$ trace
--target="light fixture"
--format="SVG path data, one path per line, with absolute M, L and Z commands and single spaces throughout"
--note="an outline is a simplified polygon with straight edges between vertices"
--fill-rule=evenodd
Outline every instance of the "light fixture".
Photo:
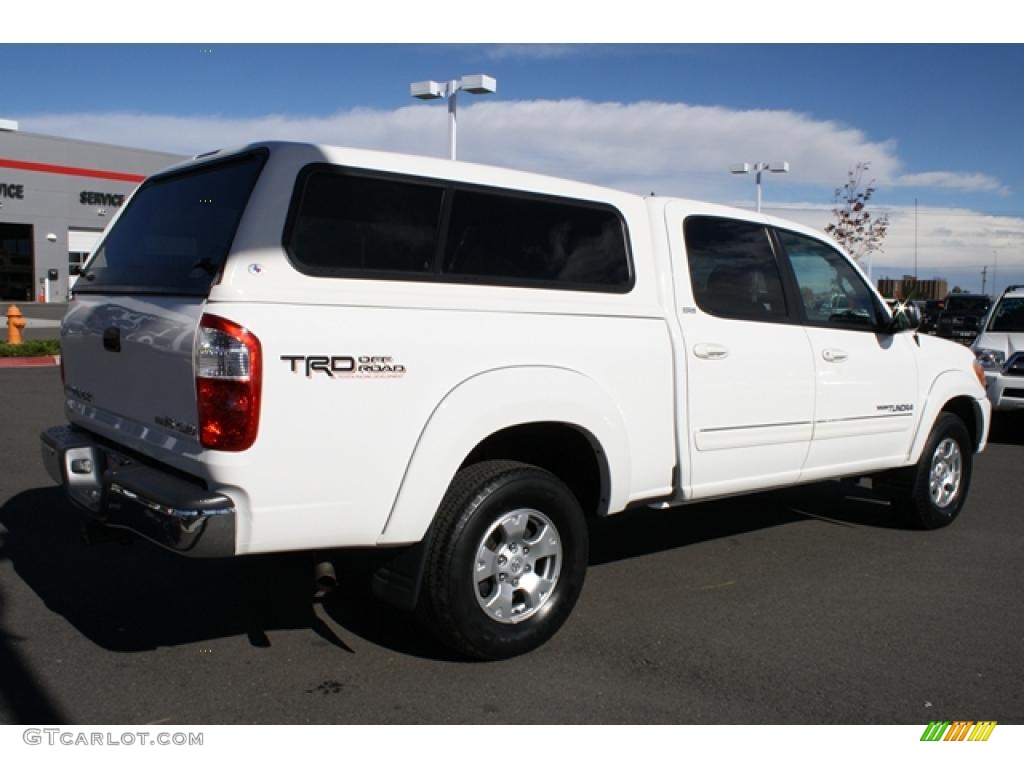
M 442 98 L 448 98 L 448 117 L 449 159 L 456 160 L 456 94 L 461 90 L 477 95 L 496 92 L 496 78 L 485 74 L 475 74 L 465 75 L 459 80 L 452 80 L 445 82 L 440 82 L 431 80 L 414 82 L 410 84 L 410 95 L 415 98 L 423 100 L 430 100 Z
M 772 173 L 789 173 L 789 162 L 783 161 L 766 163 L 765 162 L 747 163 L 747 162 L 730 165 L 729 170 L 731 174 L 744 174 L 755 173 L 756 196 L 756 208 L 757 212 L 761 212 L 762 203 L 761 174 L 765 171 Z

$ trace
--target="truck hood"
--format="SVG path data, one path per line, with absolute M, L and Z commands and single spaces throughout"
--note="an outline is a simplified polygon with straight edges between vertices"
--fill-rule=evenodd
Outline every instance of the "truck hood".
M 1024 350 L 1024 332 L 984 332 L 978 336 L 971 349 L 987 349 L 1002 352 L 1007 360 L 1019 351 Z

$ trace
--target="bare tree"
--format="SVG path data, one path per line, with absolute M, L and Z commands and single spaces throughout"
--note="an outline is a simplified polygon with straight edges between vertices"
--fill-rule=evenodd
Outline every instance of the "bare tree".
M 870 162 L 860 162 L 848 172 L 848 180 L 844 186 L 835 190 L 833 214 L 836 220 L 825 227 L 825 232 L 834 238 L 858 262 L 876 251 L 880 251 L 889 227 L 889 215 L 873 216 L 867 207 L 876 189 L 874 179 L 864 183 L 864 176 L 870 166 Z

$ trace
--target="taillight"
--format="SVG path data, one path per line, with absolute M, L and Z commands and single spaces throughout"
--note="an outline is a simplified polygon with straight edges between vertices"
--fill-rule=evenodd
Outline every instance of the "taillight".
M 197 332 L 194 355 L 200 440 L 203 447 L 226 451 L 240 451 L 248 449 L 254 442 L 258 431 L 261 390 L 261 346 L 259 340 L 243 327 L 217 316 L 204 314 Z

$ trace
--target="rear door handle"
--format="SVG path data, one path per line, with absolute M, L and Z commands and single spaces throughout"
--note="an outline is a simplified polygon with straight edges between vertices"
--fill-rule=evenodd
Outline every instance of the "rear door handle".
M 842 362 L 848 359 L 848 354 L 843 350 L 831 348 L 827 348 L 822 351 L 822 358 L 828 362 Z
M 728 348 L 722 345 L 706 343 L 699 343 L 694 346 L 693 351 L 695 356 L 702 359 L 715 360 L 725 359 L 729 353 Z

